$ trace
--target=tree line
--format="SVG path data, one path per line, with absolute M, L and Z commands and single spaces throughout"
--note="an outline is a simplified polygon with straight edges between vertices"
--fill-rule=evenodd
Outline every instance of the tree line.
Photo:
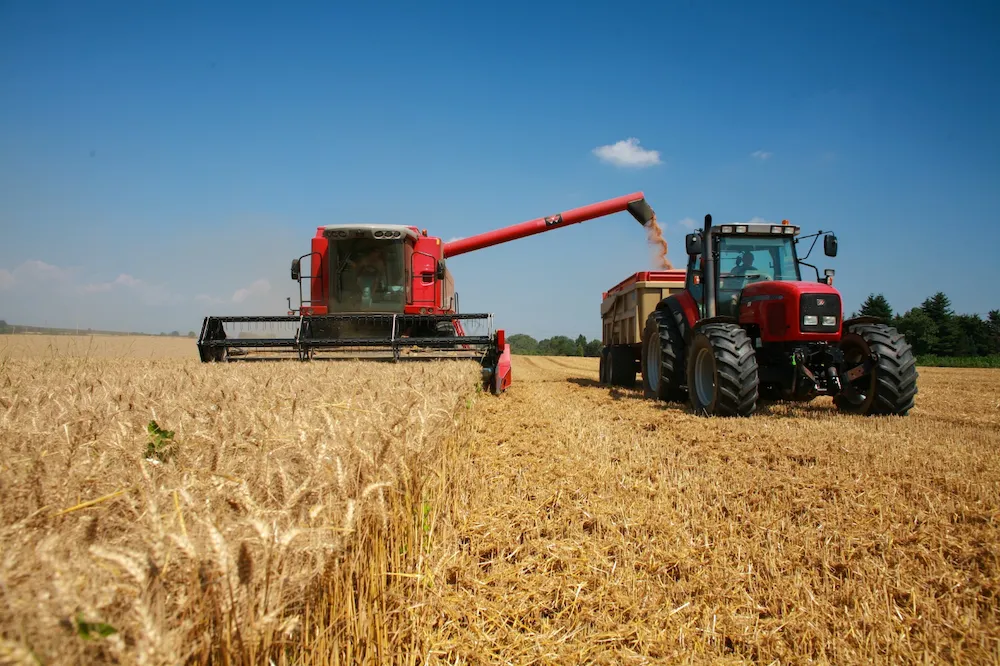
M 905 335 L 917 356 L 934 356 L 944 358 L 955 358 L 984 357 L 1000 354 L 1000 310 L 991 310 L 985 318 L 977 314 L 961 314 L 954 311 L 950 299 L 941 291 L 922 301 L 920 305 L 900 314 L 895 312 L 883 293 L 870 294 L 854 316 L 871 316 L 883 319 Z
M 510 345 L 512 354 L 522 355 L 599 357 L 602 345 L 601 339 L 588 340 L 584 335 L 579 335 L 575 340 L 566 336 L 556 336 L 539 340 L 529 335 L 523 334 L 514 334 L 507 337 L 507 341 Z

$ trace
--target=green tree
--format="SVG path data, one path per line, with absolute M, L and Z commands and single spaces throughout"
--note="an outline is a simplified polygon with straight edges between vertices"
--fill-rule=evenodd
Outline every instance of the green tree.
M 899 332 L 903 333 L 917 355 L 924 355 L 933 353 L 937 343 L 937 328 L 934 322 L 922 308 L 913 308 L 892 322 Z
M 987 321 L 983 320 L 979 314 L 966 315 L 955 316 L 954 325 L 957 330 L 957 336 L 955 352 L 955 356 L 984 356 L 992 353 L 993 348 L 990 327 Z
M 524 334 L 515 334 L 507 337 L 507 342 L 510 344 L 512 353 L 522 355 L 534 355 L 538 354 L 538 348 L 539 344 L 537 340 L 531 336 Z
M 883 294 L 870 294 L 868 298 L 864 301 L 858 313 L 861 316 L 865 316 L 876 317 L 888 322 L 893 319 L 893 311 L 890 304 Z
M 587 340 L 585 336 L 581 334 L 577 337 L 576 342 L 576 346 L 577 356 L 584 356 L 586 350 Z
M 941 356 L 952 356 L 956 354 L 961 331 L 955 319 L 955 314 L 949 298 L 942 292 L 938 292 L 921 303 L 921 308 L 934 324 L 936 342 L 931 353 Z
M 595 338 L 586 343 L 584 356 L 588 357 L 599 357 L 603 345 L 600 339 Z
M 990 334 L 990 354 L 1000 354 L 1000 310 L 993 310 L 988 313 L 987 324 Z

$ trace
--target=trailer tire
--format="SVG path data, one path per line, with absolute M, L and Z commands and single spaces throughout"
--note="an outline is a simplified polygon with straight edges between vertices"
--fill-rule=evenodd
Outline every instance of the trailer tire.
M 860 377 L 852 383 L 852 387 L 863 395 L 863 401 L 855 405 L 843 392 L 833 398 L 838 409 L 846 413 L 869 416 L 884 415 L 906 416 L 913 407 L 917 391 L 917 380 L 916 359 L 911 346 L 896 328 L 883 324 L 858 324 L 850 327 L 841 340 L 840 347 L 845 355 L 846 365 L 856 364 L 873 352 L 878 357 L 873 370 L 869 375 Z
M 691 345 L 687 354 L 687 378 L 691 405 L 697 414 L 709 416 L 751 416 L 755 411 L 759 395 L 758 363 L 752 342 L 745 330 L 733 323 L 715 323 L 702 326 L 693 332 Z
M 599 376 L 598 383 L 601 385 L 606 385 L 610 383 L 607 372 L 608 366 L 608 357 L 609 347 L 602 347 L 600 354 L 599 371 Z
M 684 343 L 672 313 L 665 309 L 656 309 L 649 315 L 643 332 L 641 358 L 641 372 L 643 379 L 644 397 L 670 402 L 684 401 L 686 381 L 683 359 L 684 355 Z
M 608 359 L 608 367 L 607 371 L 611 385 L 629 388 L 635 385 L 636 373 L 635 357 L 632 349 L 624 345 L 615 345 L 610 348 Z

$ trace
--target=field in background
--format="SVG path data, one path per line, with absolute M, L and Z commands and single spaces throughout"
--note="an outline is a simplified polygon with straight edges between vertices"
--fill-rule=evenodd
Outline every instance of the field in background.
M 146 336 L 74 335 L 15 334 L 11 335 L 0 335 L 0 358 L 7 356 L 15 358 L 77 358 L 84 357 L 108 359 L 126 358 L 151 360 L 166 359 L 198 359 L 197 340 L 191 338 Z
M 356 363 L 201 365 L 191 339 L 0 336 L 0 637 L 0 656 L 34 646 L 45 664 L 57 653 L 70 663 L 102 663 L 115 651 L 141 663 L 174 663 L 162 653 L 226 653 L 258 664 L 265 649 L 284 648 L 285 663 L 334 663 L 334 645 L 346 661 L 464 663 L 820 662 L 837 663 L 996 662 L 1000 657 L 1000 385 L 998 371 L 922 368 L 917 408 L 904 420 L 843 417 L 825 399 L 799 406 L 775 405 L 750 420 L 709 420 L 691 416 L 682 406 L 642 400 L 639 392 L 598 386 L 596 358 L 516 357 L 513 388 L 500 398 L 475 394 L 477 365 Z M 153 420 L 173 437 L 146 430 Z

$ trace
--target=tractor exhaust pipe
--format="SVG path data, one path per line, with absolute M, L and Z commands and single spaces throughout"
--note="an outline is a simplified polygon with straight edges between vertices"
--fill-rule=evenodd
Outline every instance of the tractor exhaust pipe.
M 703 263 L 703 273 L 702 277 L 705 318 L 716 317 L 716 302 L 717 270 L 714 247 L 711 234 L 712 218 L 711 214 L 706 214 L 704 220 L 702 245 Z

